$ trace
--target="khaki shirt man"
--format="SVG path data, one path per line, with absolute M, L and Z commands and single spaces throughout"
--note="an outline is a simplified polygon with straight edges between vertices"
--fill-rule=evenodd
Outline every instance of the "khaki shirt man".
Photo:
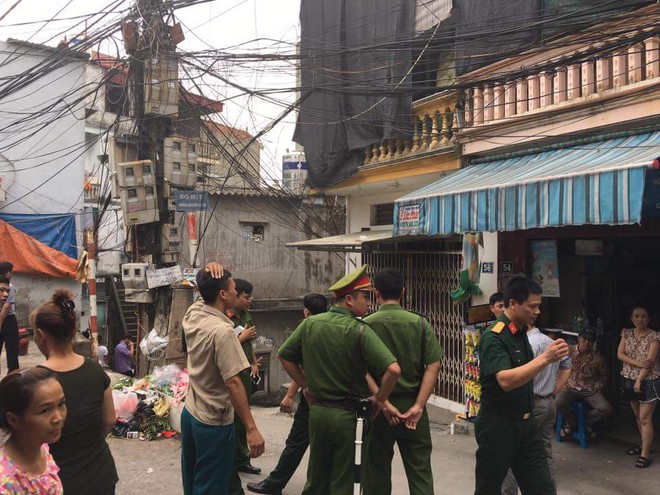
M 226 315 L 200 300 L 190 307 L 184 318 L 183 323 L 188 349 L 188 362 L 189 386 L 186 399 L 186 410 L 200 422 L 210 425 L 225 426 L 234 422 L 234 411 L 225 381 L 250 367 L 238 339 L 233 331 L 234 325 Z
M 233 330 L 233 325 L 225 313 L 235 307 L 237 296 L 235 284 L 230 273 L 217 264 L 212 263 L 198 272 L 196 278 L 197 286 L 203 301 L 193 304 L 187 311 L 182 324 L 188 347 L 189 388 L 185 405 L 181 414 L 181 468 L 184 495 L 231 495 L 243 493 L 241 482 L 234 462 L 236 440 L 234 410 L 245 426 L 251 457 L 258 457 L 264 452 L 264 441 L 250 412 L 244 387 L 239 373 L 250 366 Z

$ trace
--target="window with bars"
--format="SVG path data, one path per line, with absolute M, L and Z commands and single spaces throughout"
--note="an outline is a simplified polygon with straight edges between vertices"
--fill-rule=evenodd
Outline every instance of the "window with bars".
M 242 227 L 243 240 L 250 240 L 260 242 L 264 240 L 265 229 L 265 225 L 261 223 L 241 223 Z
M 371 205 L 371 211 L 370 226 L 380 226 L 393 225 L 394 203 L 384 203 L 386 204 Z

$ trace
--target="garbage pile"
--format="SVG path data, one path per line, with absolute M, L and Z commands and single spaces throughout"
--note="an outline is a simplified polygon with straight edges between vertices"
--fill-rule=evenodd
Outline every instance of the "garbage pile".
M 140 379 L 127 377 L 120 380 L 113 386 L 113 397 L 117 421 L 111 435 L 122 438 L 137 438 L 143 440 L 153 440 L 162 436 L 168 438 L 180 433 L 180 417 L 188 386 L 188 375 L 186 370 L 180 370 L 174 363 L 161 367 L 156 367 L 152 374 Z

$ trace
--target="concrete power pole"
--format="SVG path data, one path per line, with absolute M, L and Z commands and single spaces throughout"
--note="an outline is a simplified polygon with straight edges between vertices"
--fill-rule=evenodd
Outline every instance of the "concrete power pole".
M 131 226 L 133 243 L 133 262 L 154 264 L 158 268 L 161 264 L 161 235 L 163 224 L 173 223 L 174 213 L 168 207 L 169 188 L 164 177 L 164 139 L 171 135 L 177 115 L 179 86 L 175 44 L 171 38 L 170 30 L 162 16 L 168 12 L 167 4 L 161 0 L 136 0 L 137 20 L 132 22 L 137 32 L 136 45 L 132 51 L 127 50 L 131 57 L 128 82 L 129 88 L 131 111 L 136 123 L 138 134 L 137 153 L 139 161 L 148 161 L 155 178 L 155 193 L 157 200 L 157 214 L 147 223 L 138 222 Z M 171 296 L 171 288 L 167 286 L 148 290 L 152 297 L 157 290 L 157 297 L 151 298 L 159 303 L 147 302 L 138 304 L 138 344 L 154 325 L 156 320 L 167 321 Z M 148 362 L 137 353 L 136 360 L 138 374 L 148 372 Z

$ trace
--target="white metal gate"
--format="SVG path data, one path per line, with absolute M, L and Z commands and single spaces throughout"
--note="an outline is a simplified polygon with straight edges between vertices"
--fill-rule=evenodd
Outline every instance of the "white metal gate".
M 464 403 L 463 374 L 463 340 L 462 336 L 463 314 L 463 306 L 455 304 L 451 301 L 450 292 L 459 286 L 459 275 L 462 259 L 460 251 L 417 251 L 387 248 L 383 243 L 376 246 L 365 248 L 362 255 L 362 262 L 369 265 L 371 274 L 383 268 L 396 269 L 404 274 L 406 290 L 405 308 L 424 315 L 431 324 L 444 350 L 438 382 L 434 391 L 436 395 L 458 403 Z

